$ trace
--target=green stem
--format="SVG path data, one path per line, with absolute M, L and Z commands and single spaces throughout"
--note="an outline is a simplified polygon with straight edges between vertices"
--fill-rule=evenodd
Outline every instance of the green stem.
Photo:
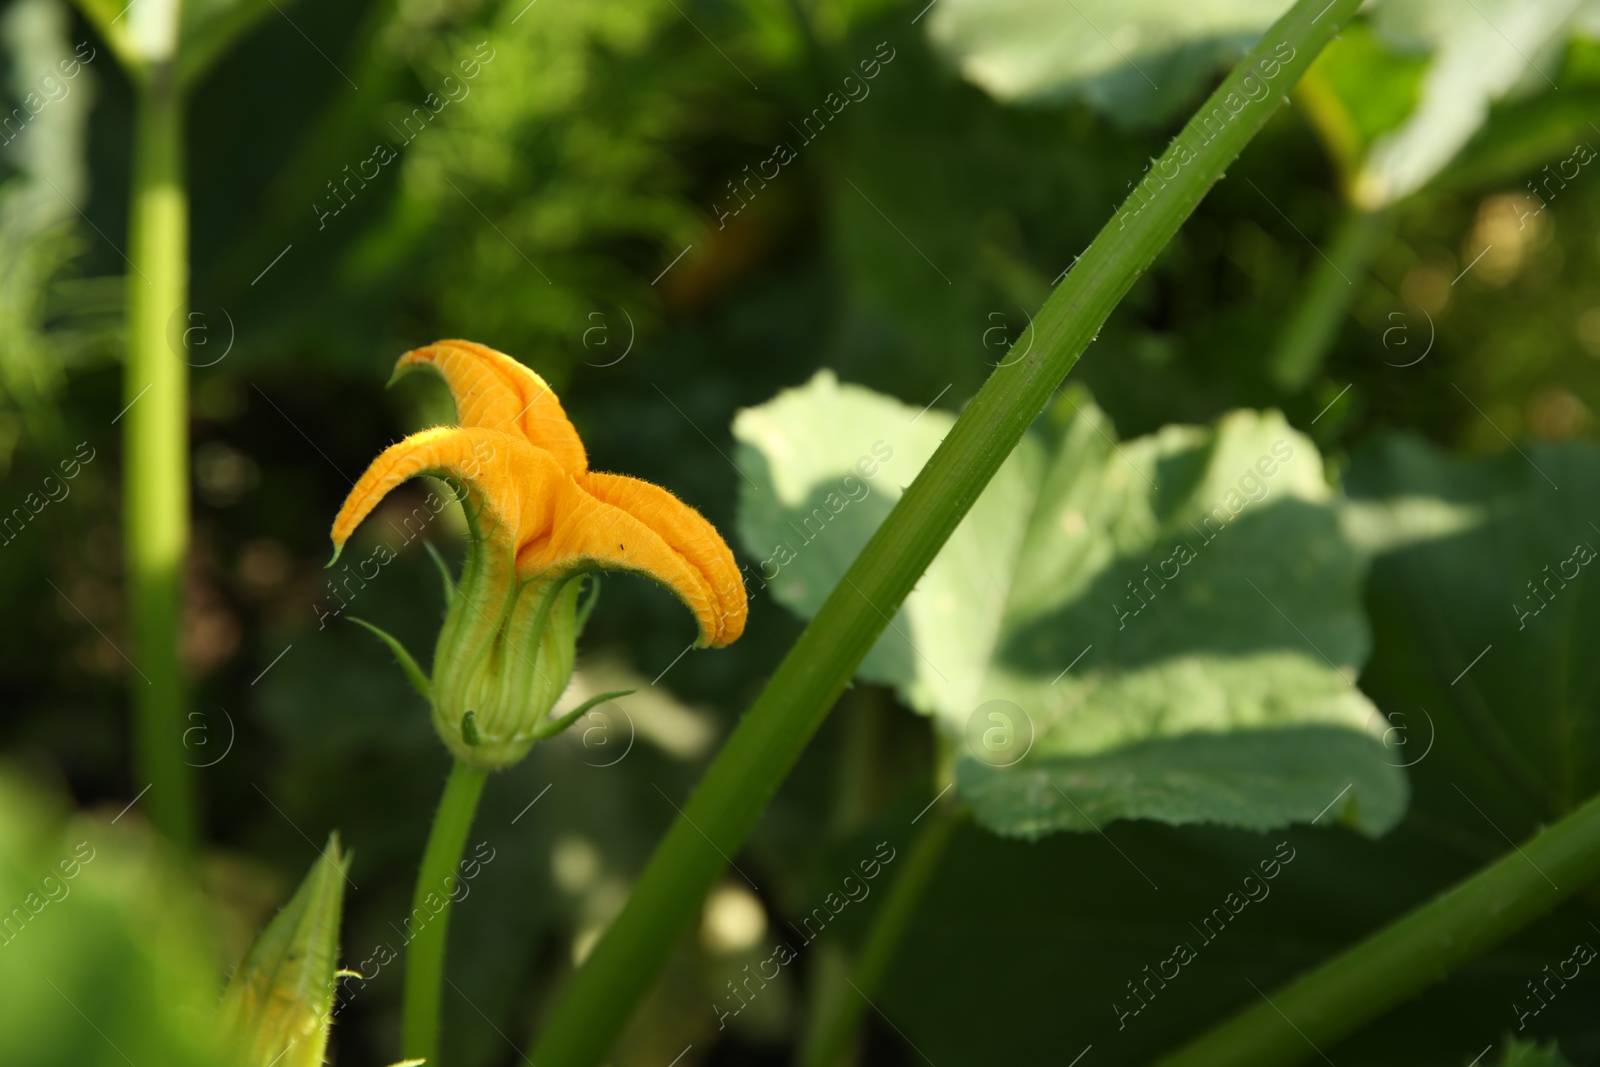
M 412 919 L 421 922 L 408 944 L 404 987 L 401 1043 L 403 1056 L 425 1060 L 432 1067 L 437 1067 L 444 966 L 450 905 L 459 863 L 486 779 L 486 772 L 456 760 L 446 783 L 425 849 L 414 893 Z M 430 896 L 439 907 L 436 912 L 429 902 Z
M 1344 216 L 1327 255 L 1316 260 L 1312 274 L 1279 337 L 1268 371 L 1277 385 L 1289 392 L 1300 392 L 1320 370 L 1346 316 L 1368 264 L 1389 231 L 1389 214 L 1386 210 L 1368 211 L 1353 208 Z
M 183 97 L 168 66 L 154 66 L 136 85 L 136 117 L 127 283 L 128 343 L 123 397 L 125 544 L 131 660 L 138 667 L 131 681 L 137 789 L 149 785 L 147 805 L 154 823 L 182 848 L 192 847 L 196 834 L 191 768 L 184 762 L 185 686 L 179 651 L 189 521 L 187 408 L 188 368 L 169 344 L 173 323 L 180 337 L 186 324 L 188 219 L 184 167 Z
M 902 938 L 940 863 L 956 827 L 963 821 L 963 810 L 954 804 L 940 804 L 930 813 L 910 851 L 906 864 L 891 885 L 888 897 L 876 913 L 849 984 L 833 1002 L 832 1011 L 815 1029 L 816 1038 L 801 1054 L 801 1067 L 831 1067 L 842 1062 L 858 1029 L 865 1008 L 878 989 L 900 945 Z
M 571 982 L 531 1057 L 541 1067 L 580 1067 L 600 1060 L 697 912 L 703 900 L 894 613 L 1116 306 L 1231 162 L 1278 108 L 1282 96 L 1359 4 L 1359 0 L 1297 0 L 1188 124 L 1055 290 L 1036 319 L 1032 350 L 998 366 L 800 636 L 723 747 L 642 873 L 626 905 Z M 1271 89 L 1252 100 L 1242 87 L 1247 75 L 1258 86 L 1269 69 Z
M 1161 1062 L 1156 1067 L 1197 1067 L 1224 1062 L 1234 1067 L 1264 1067 L 1310 1059 L 1336 1042 L 1514 934 L 1600 876 L 1600 800 L 1599 796 L 1478 872 L 1307 975 L 1265 997 L 1250 996 L 1251 1006 Z

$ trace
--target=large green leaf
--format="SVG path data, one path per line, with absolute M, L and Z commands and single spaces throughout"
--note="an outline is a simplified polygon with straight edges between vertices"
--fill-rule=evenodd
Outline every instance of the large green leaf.
M 228 1062 L 215 1042 L 211 1024 L 216 998 L 215 958 L 206 904 L 158 839 L 148 833 L 136 811 L 65 820 L 53 801 L 8 772 L 0 777 L 0 996 L 5 1024 L 0 1026 L 0 1063 L 45 1067 L 125 1067 L 129 1063 L 167 1067 L 219 1067 Z
M 1469 12 L 1448 0 L 1388 0 L 1374 8 L 1374 26 L 1396 52 L 1427 52 L 1430 61 L 1418 87 L 1415 108 L 1400 122 L 1373 139 L 1350 182 L 1353 199 L 1366 210 L 1386 206 L 1419 190 L 1451 161 L 1488 119 L 1491 103 L 1524 86 L 1531 91 L 1555 90 L 1554 78 L 1559 72 L 1559 56 L 1551 53 L 1567 37 L 1582 0 L 1550 0 L 1529 4 L 1516 0 L 1476 0 Z M 1392 97 L 1380 79 L 1347 86 L 1342 98 L 1357 124 L 1366 124 L 1363 114 L 1392 108 Z M 1342 43 L 1336 43 L 1322 61 L 1338 65 Z M 1363 47 L 1357 38 L 1348 47 Z
M 1289 5 L 1283 0 L 1223 0 L 1202 4 L 1168 0 L 1080 0 L 1064 4 L 1040 0 L 942 0 L 928 15 L 928 35 L 970 80 L 1001 100 L 1034 101 L 1080 98 L 1116 120 L 1125 122 L 1160 118 L 1187 104 L 1226 61 L 1237 58 Z
M 1600 598 L 1594 595 L 1600 534 L 1593 502 L 1600 496 L 1600 451 L 1589 445 L 1534 445 L 1487 458 L 1455 458 L 1414 437 L 1393 437 L 1356 456 L 1348 481 L 1354 500 L 1351 534 L 1379 549 L 1369 593 L 1377 645 L 1366 683 L 1387 713 L 1407 716 L 1419 741 L 1432 740 L 1433 755 L 1417 763 L 1416 773 L 1468 812 L 1457 791 L 1514 836 L 1600 789 L 1600 707 L 1600 658 L 1595 655 L 1600 625 Z
M 1477 190 L 1498 184 L 1522 185 L 1523 191 L 1532 193 L 1540 181 L 1550 180 L 1552 173 L 1538 173 L 1543 165 L 1556 161 L 1550 170 L 1560 172 L 1563 159 L 1573 155 L 1578 143 L 1593 144 L 1595 130 L 1589 124 L 1600 109 L 1600 42 L 1578 39 L 1570 43 L 1560 79 L 1561 91 L 1540 93 L 1528 98 L 1506 100 L 1495 105 L 1487 123 L 1430 184 L 1430 190 L 1459 189 Z M 1560 191 L 1559 183 L 1542 192 Z M 1534 189 L 1524 184 L 1533 179 Z
M 1369 643 L 1358 601 L 1365 563 L 1342 535 L 1316 448 L 1275 413 L 1234 412 L 1210 427 L 1170 427 L 1120 444 L 1106 418 L 1080 393 L 1062 398 L 1050 434 L 1032 436 L 1008 459 L 860 668 L 862 677 L 892 685 L 958 746 L 957 784 L 985 826 L 1025 837 L 1127 817 L 1265 828 L 1332 815 L 1373 834 L 1391 827 L 1403 811 L 1407 787 L 1394 759 L 1373 738 L 1374 709 L 1353 683 Z M 954 422 L 941 410 L 918 410 L 823 374 L 734 420 L 742 467 L 756 484 L 741 500 L 740 535 L 777 600 L 808 617 Z
M 1319 58 L 1303 87 L 1309 115 L 1341 166 L 1351 198 L 1365 210 L 1378 210 L 1419 190 L 1450 163 L 1488 120 L 1492 103 L 1517 93 L 1553 90 L 1560 71 L 1559 48 L 1577 28 L 1583 0 L 1478 0 L 1467 8 L 1448 0 L 1380 0 Z M 1062 5 L 1041 0 L 941 0 L 928 14 L 928 36 L 967 78 L 1000 100 L 1031 103 L 1080 98 L 1113 121 L 1125 124 L 1165 121 L 1200 92 L 1222 63 L 1239 55 L 1286 6 L 1281 0 L 1230 0 L 1202 5 L 1175 0 L 1082 0 Z

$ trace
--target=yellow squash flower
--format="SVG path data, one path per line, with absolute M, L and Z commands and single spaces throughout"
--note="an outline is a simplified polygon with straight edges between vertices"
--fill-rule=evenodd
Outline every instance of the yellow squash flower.
M 579 619 L 577 577 L 598 570 L 620 570 L 644 574 L 671 589 L 693 612 L 699 625 L 698 646 L 724 647 L 742 634 L 747 610 L 744 586 L 728 545 L 699 513 L 662 488 L 630 477 L 590 471 L 583 443 L 543 378 L 505 354 L 471 342 L 450 340 L 408 352 L 398 361 L 394 377 L 424 367 L 441 375 L 455 398 L 459 424 L 416 432 L 378 455 L 353 488 L 331 528 L 336 558 L 357 526 L 389 491 L 411 477 L 427 473 L 453 483 L 468 518 L 471 545 L 438 640 L 431 683 L 407 666 L 432 701 L 435 727 L 455 755 L 468 764 L 490 770 L 518 761 L 538 738 L 552 732 L 547 716 L 571 678 Z

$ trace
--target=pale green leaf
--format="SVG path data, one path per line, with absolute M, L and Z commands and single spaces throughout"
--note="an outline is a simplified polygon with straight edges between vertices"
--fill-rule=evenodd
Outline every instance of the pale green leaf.
M 1237 58 L 1289 5 L 1283 0 L 1218 0 L 1209 4 L 1173 0 L 1077 0 L 1070 4 L 1045 0 L 941 0 L 927 15 L 929 37 L 968 79 L 1003 101 L 1033 101 L 1081 98 L 1117 121 L 1159 118 L 1189 103 L 1223 63 Z
M 1033 435 L 1008 459 L 867 658 L 860 675 L 895 686 L 910 705 L 931 716 L 963 755 L 956 780 L 983 823 L 1002 832 L 1031 835 L 1132 817 L 1266 827 L 1325 816 L 1376 833 L 1398 821 L 1407 795 L 1403 776 L 1373 737 L 1382 721 L 1354 682 L 1370 643 L 1359 600 L 1365 559 L 1345 541 L 1315 447 L 1274 413 L 1234 412 L 1212 427 L 1168 427 L 1157 434 L 1119 443 L 1107 421 L 1082 394 L 1068 394 L 1049 433 Z M 776 599 L 810 616 L 954 421 L 836 381 L 826 371 L 808 384 L 737 416 L 740 464 L 757 484 L 741 500 L 740 534 Z
M 1553 91 L 1560 72 L 1560 48 L 1583 23 L 1583 0 L 1477 0 L 1467 7 L 1449 0 L 1380 0 L 1322 55 L 1305 84 L 1306 111 L 1346 174 L 1348 194 L 1362 210 L 1377 211 L 1421 189 L 1456 157 L 1488 119 L 1491 104 L 1517 93 Z M 1001 100 L 1026 104 L 1079 98 L 1113 121 L 1125 124 L 1166 121 L 1201 92 L 1220 66 L 1237 58 L 1288 5 L 1281 0 L 1236 0 L 1199 4 L 1181 0 L 1078 0 L 1064 5 L 1043 0 L 940 0 L 927 14 L 928 36 L 967 79 Z
M 1537 4 L 1514 0 L 1475 0 L 1468 10 L 1449 0 L 1388 0 L 1374 9 L 1378 31 L 1393 41 L 1428 51 L 1432 59 L 1421 83 L 1416 108 L 1399 126 L 1375 139 L 1355 180 L 1354 195 L 1357 204 L 1369 209 L 1389 205 L 1417 191 L 1449 163 L 1487 120 L 1491 103 L 1524 84 L 1538 91 L 1553 91 L 1559 56 L 1552 53 L 1568 34 L 1582 0 L 1542 0 Z

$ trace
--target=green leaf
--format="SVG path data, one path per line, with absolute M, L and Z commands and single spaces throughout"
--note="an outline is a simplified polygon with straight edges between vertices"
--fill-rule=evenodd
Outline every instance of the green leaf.
M 1593 502 L 1600 494 L 1600 451 L 1593 446 L 1528 443 L 1494 457 L 1455 458 L 1412 436 L 1386 438 L 1354 458 L 1348 478 L 1354 504 L 1348 525 L 1353 535 L 1377 551 L 1368 600 L 1377 640 L 1367 685 L 1387 713 L 1407 715 L 1420 743 L 1433 739 L 1433 753 L 1416 767 L 1420 776 L 1439 774 L 1442 793 L 1464 809 L 1458 789 L 1515 837 L 1600 789 L 1600 714 L 1595 701 L 1600 672 L 1592 636 L 1600 630 L 1600 569 L 1595 560 L 1600 538 Z
M 1501 1058 L 1495 1062 L 1501 1067 L 1572 1067 L 1571 1062 L 1563 1054 L 1555 1041 L 1551 1041 L 1547 1046 L 1541 1047 L 1537 1042 L 1523 1041 L 1507 1035 Z
M 892 685 L 962 751 L 955 778 L 980 822 L 1000 832 L 1034 837 L 1057 829 L 1088 829 L 1116 817 L 1268 828 L 1327 815 L 1374 834 L 1390 828 L 1404 811 L 1405 780 L 1372 736 L 1375 710 L 1353 683 L 1370 644 L 1359 601 L 1365 559 L 1345 541 L 1315 447 L 1274 413 L 1234 412 L 1210 427 L 1167 427 L 1157 434 L 1119 443 L 1104 416 L 1080 393 L 1064 397 L 1047 432 L 1032 434 L 1004 464 L 860 668 L 859 676 Z M 823 374 L 736 418 L 742 466 L 759 487 L 742 495 L 739 532 L 776 599 L 808 617 L 954 421 L 944 412 L 918 410 Z
M 1350 725 L 1231 729 L 1227 732 L 1193 732 L 1120 746 L 1092 756 L 1051 756 L 1000 770 L 968 757 L 957 764 L 956 783 L 985 824 L 1002 833 L 1036 838 L 1057 829 L 1092 830 L 1115 818 L 1146 818 L 1173 824 L 1203 822 L 1264 831 L 1294 822 L 1345 823 L 1374 836 L 1392 828 L 1404 813 L 1407 792 L 1401 776 L 1375 756 L 1376 742 L 1357 728 L 1353 717 Z
M 7 1025 L 0 1026 L 0 1063 L 45 1067 L 127 1067 L 128 1063 L 166 1067 L 229 1067 L 210 1025 L 216 1001 L 215 949 L 206 901 L 182 873 L 163 840 L 151 832 L 137 803 L 120 815 L 121 800 L 98 817 L 64 815 L 57 803 L 8 769 L 0 772 L 0 997 Z
M 1337 164 L 1346 193 L 1352 193 L 1367 154 L 1378 137 L 1395 129 L 1416 109 L 1423 80 L 1429 66 L 1429 55 L 1413 50 L 1403 50 L 1392 45 L 1368 22 L 1355 22 L 1323 52 L 1302 81 L 1297 94 L 1312 125 Z
M 1510 0 L 1477 0 L 1470 18 L 1451 0 L 1391 0 L 1374 8 L 1373 24 L 1395 52 L 1427 53 L 1429 65 L 1418 86 L 1415 107 L 1405 119 L 1372 140 L 1355 174 L 1350 195 L 1367 211 L 1383 207 L 1418 191 L 1451 162 L 1488 119 L 1491 103 L 1525 87 L 1530 91 L 1554 90 L 1560 59 L 1556 49 L 1567 36 L 1582 0 L 1554 0 L 1536 5 Z M 1369 79 L 1345 85 L 1347 107 L 1356 117 L 1393 108 L 1380 83 Z M 1388 116 L 1355 119 L 1359 125 L 1389 127 Z M 1340 48 L 1338 42 L 1328 53 L 1337 65 Z
M 1175 0 L 1079 0 L 1065 5 L 1044 0 L 943 0 L 929 13 L 929 35 L 937 47 L 956 64 L 965 77 L 1002 101 L 1033 102 L 1079 98 L 1120 123 L 1160 120 L 1190 102 L 1226 61 L 1236 59 L 1288 6 L 1281 0 L 1220 0 L 1202 5 Z
M 349 856 L 342 853 L 335 833 L 291 900 L 266 927 L 235 972 L 224 993 L 220 1011 L 221 1024 L 230 1041 L 237 1067 L 322 1067 L 333 1013 L 342 902 Z
M 1550 174 L 1537 174 L 1542 165 L 1570 156 L 1579 142 L 1594 144 L 1595 128 L 1590 125 L 1600 108 L 1600 42 L 1575 36 L 1568 44 L 1559 79 L 1560 92 L 1543 92 L 1524 99 L 1509 98 L 1496 104 L 1482 129 L 1429 186 L 1433 191 L 1464 188 L 1474 190 L 1501 183 L 1520 186 L 1530 193 Z M 1542 196 L 1560 188 L 1559 184 L 1541 192 Z
M 1495 101 L 1553 89 L 1561 71 L 1560 47 L 1572 35 L 1583 0 L 1531 4 L 1512 0 L 1483 0 L 1466 12 L 1451 0 L 1383 0 L 1328 48 L 1307 77 L 1303 93 L 1307 114 L 1341 168 L 1350 200 L 1365 212 L 1382 209 L 1419 190 L 1444 169 L 1485 124 Z M 1171 0 L 1083 0 L 1061 5 L 1046 0 L 942 0 L 927 16 L 929 37 L 966 78 L 1004 102 L 1033 103 L 1078 99 L 1123 125 L 1160 123 L 1175 115 L 1210 81 L 1219 65 L 1238 56 L 1284 8 L 1282 0 L 1231 0 L 1203 5 Z

